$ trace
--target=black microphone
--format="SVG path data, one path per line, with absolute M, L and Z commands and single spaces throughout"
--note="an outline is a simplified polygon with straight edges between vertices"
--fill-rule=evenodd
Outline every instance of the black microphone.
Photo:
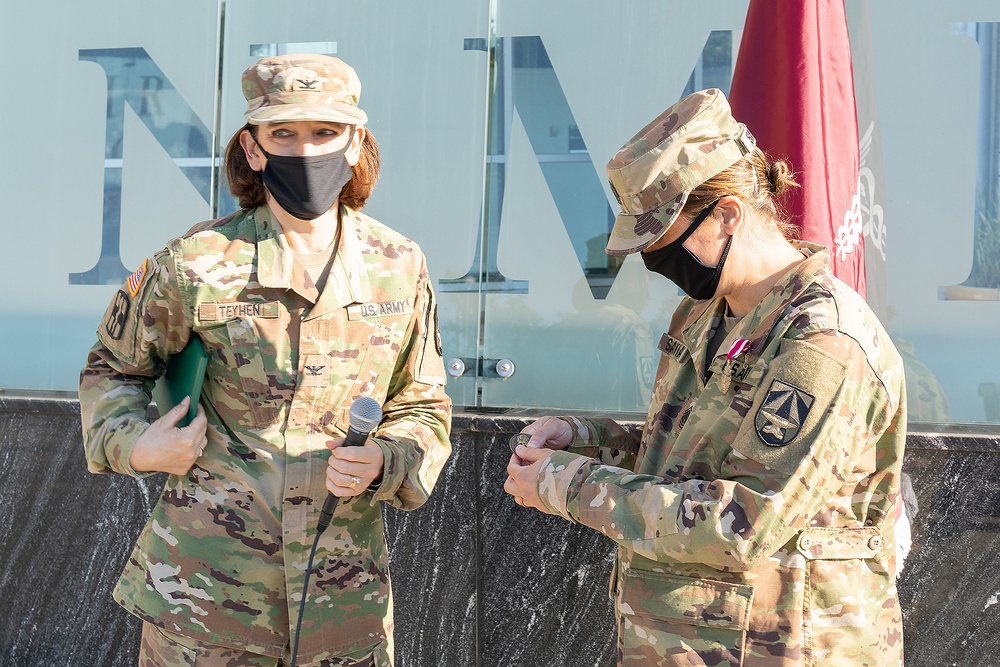
M 370 433 L 380 423 L 382 416 L 382 410 L 378 402 L 370 397 L 363 396 L 356 399 L 350 408 L 349 417 L 350 425 L 345 438 L 344 446 L 362 446 L 366 441 Z M 339 498 L 329 492 L 321 510 L 317 528 L 318 533 L 323 533 L 330 523 L 337 506 Z

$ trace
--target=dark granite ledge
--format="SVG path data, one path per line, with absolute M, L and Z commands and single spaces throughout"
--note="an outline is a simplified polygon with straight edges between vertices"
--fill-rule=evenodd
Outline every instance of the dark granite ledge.
M 610 417 L 626 428 L 642 428 L 645 415 L 637 413 L 611 413 L 597 412 L 538 409 L 509 409 L 502 412 L 488 411 L 478 411 L 473 408 L 463 407 L 456 407 L 453 417 L 453 430 L 467 430 L 479 433 L 516 433 L 534 420 L 544 416 L 589 416 Z
M 1000 453 L 1000 424 L 931 424 L 918 423 L 909 425 L 907 436 L 907 449 L 942 450 L 968 452 Z M 611 417 L 625 428 L 642 429 L 646 415 L 637 413 L 613 413 L 534 409 L 512 409 L 499 413 L 488 411 L 479 412 L 471 408 L 457 408 L 453 417 L 453 431 L 466 430 L 482 433 L 515 433 L 538 417 L 566 415 Z
M 1000 453 L 1000 425 L 990 424 L 926 424 L 918 423 L 909 425 L 907 439 L 907 449 L 960 451 L 967 452 Z M 453 430 L 486 433 L 516 433 L 536 418 L 549 415 L 577 415 L 588 414 L 584 411 L 551 410 L 541 409 L 512 409 L 500 411 L 478 411 L 472 408 L 456 407 L 453 419 Z M 43 393 L 19 392 L 0 389 L 0 413 L 71 415 L 80 413 L 79 401 L 73 392 Z M 613 417 L 622 426 L 641 429 L 645 416 L 639 413 L 595 413 L 590 414 Z
M 80 407 L 78 398 L 74 395 L 57 395 L 35 396 L 10 392 L 6 390 L 0 390 L 0 413 L 43 414 L 68 415 L 79 415 Z
M 914 424 L 908 428 L 906 445 L 908 451 L 917 450 L 936 450 L 972 453 L 1000 453 L 1000 425 L 977 424 L 947 425 Z
M 397 663 L 399 667 L 535 666 L 543 664 L 607 667 L 615 663 L 614 611 L 606 592 L 614 544 L 598 532 L 517 506 L 502 490 L 508 453 L 505 438 L 541 415 L 586 413 L 546 410 L 482 411 L 456 407 L 452 434 L 453 452 L 428 503 L 417 512 L 386 511 L 397 611 Z M 62 395 L 0 391 L 0 549 L 0 665 L 127 667 L 134 664 L 141 626 L 111 600 L 110 592 L 134 541 L 155 502 L 162 480 L 89 475 L 82 461 L 78 400 L 69 391 Z M 899 581 L 908 667 L 997 665 L 1000 652 L 1000 615 L 993 613 L 1000 591 L 1000 569 L 995 567 L 1000 541 L 1000 425 L 913 425 L 909 428 L 906 464 L 917 501 L 913 513 L 913 547 Z M 643 414 L 609 415 L 627 427 L 641 428 Z M 50 567 L 38 567 L 40 552 Z

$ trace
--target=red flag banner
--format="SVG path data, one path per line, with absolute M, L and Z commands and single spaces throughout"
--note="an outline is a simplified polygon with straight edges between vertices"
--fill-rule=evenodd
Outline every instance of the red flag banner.
M 782 203 L 792 222 L 800 228 L 803 239 L 829 246 L 834 273 L 864 296 L 866 289 L 863 228 L 859 192 L 859 142 L 850 45 L 843 0 L 751 0 L 736 62 L 729 100 L 736 118 L 747 125 L 770 159 L 787 158 L 801 187 L 790 191 Z

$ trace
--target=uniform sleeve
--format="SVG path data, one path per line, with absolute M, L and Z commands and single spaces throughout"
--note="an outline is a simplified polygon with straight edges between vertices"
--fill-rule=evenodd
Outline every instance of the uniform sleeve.
M 640 475 L 568 452 L 558 452 L 548 459 L 538 475 L 540 497 L 550 511 L 598 530 L 634 552 L 651 559 L 702 563 L 721 569 L 747 570 L 768 557 L 804 528 L 808 520 L 827 507 L 855 470 L 855 462 L 886 455 L 872 451 L 880 436 L 889 429 L 899 409 L 898 387 L 891 392 L 876 378 L 861 347 L 851 337 L 825 331 L 799 340 L 783 340 L 780 353 L 774 357 L 732 444 L 732 452 L 721 464 L 718 479 L 669 484 L 657 476 Z
M 116 293 L 98 327 L 96 344 L 92 348 L 80 376 L 79 392 L 84 445 L 89 471 L 96 473 L 114 472 L 140 477 L 149 475 L 132 470 L 129 459 L 134 443 L 149 425 L 146 413 L 155 379 L 163 372 L 163 359 L 183 349 L 190 334 L 190 320 L 176 279 L 170 252 L 164 251 L 145 262 Z
M 383 477 L 373 497 L 405 510 L 415 509 L 427 501 L 450 453 L 451 401 L 445 392 L 445 376 L 435 298 L 426 267 L 422 261 L 412 324 L 395 367 L 386 400 L 383 406 L 383 419 L 374 436 L 384 454 Z
M 604 464 L 633 470 L 639 446 L 639 433 L 624 428 L 612 419 L 601 418 L 559 417 L 570 425 L 575 435 L 567 450 L 574 453 L 595 459 Z

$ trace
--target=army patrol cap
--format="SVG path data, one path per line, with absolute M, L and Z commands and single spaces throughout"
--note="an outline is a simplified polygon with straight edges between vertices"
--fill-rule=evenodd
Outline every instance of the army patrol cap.
M 611 187 L 621 206 L 605 251 L 612 255 L 624 255 L 641 251 L 661 237 L 679 215 L 693 189 L 723 171 L 754 150 L 755 140 L 747 128 L 733 118 L 728 100 L 719 89 L 707 89 L 687 96 L 663 112 L 624 145 L 607 164 L 606 169 Z
M 367 120 L 367 114 L 358 107 L 361 89 L 361 82 L 354 69 L 336 57 L 312 54 L 290 54 L 264 58 L 245 70 L 242 76 L 242 91 L 249 104 L 244 118 L 251 124 L 297 121 L 328 121 L 362 126 Z

